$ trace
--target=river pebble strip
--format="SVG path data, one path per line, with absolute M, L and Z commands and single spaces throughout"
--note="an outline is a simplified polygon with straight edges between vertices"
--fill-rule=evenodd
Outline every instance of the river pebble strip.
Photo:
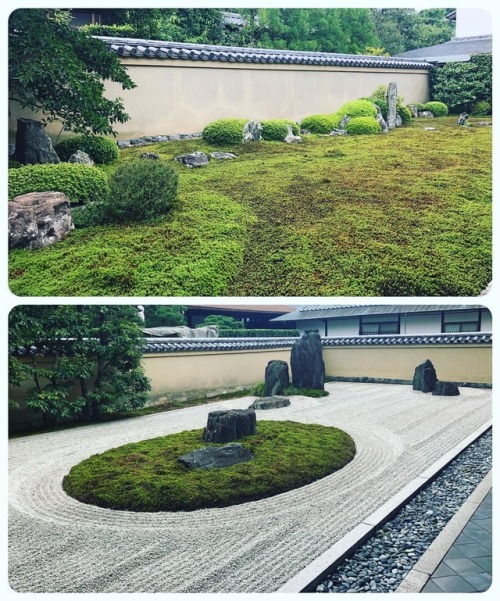
M 391 592 L 395 590 L 434 540 L 490 470 L 492 465 L 492 433 L 491 428 L 467 448 L 454 460 L 425 488 L 421 491 L 388 522 L 376 531 L 374 535 L 354 553 L 352 557 L 347 559 L 316 588 L 316 592 L 348 593 L 377 592 Z

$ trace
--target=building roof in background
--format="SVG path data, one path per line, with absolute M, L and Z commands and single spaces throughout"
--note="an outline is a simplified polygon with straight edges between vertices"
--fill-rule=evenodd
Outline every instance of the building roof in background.
M 482 305 L 347 305 L 307 305 L 286 315 L 275 318 L 271 321 L 298 321 L 320 319 L 355 317 L 371 315 L 385 315 L 405 313 L 434 313 L 444 311 L 462 311 L 480 309 L 485 307 Z
M 412 50 L 399 54 L 400 57 L 409 58 L 416 60 L 423 60 L 430 63 L 461 62 L 465 62 L 470 60 L 471 56 L 477 54 L 492 54 L 492 35 L 483 35 L 481 36 L 454 38 L 448 42 L 433 46 Z
M 105 42 L 111 50 L 120 56 L 127 57 L 170 59 L 196 61 L 214 61 L 236 63 L 296 64 L 350 67 L 368 67 L 410 69 L 429 69 L 433 66 L 424 61 L 410 58 L 356 55 L 331 53 L 254 48 L 217 46 L 212 45 L 115 37 L 99 36 L 93 36 Z
M 237 312 L 274 313 L 279 314 L 290 313 L 298 308 L 295 306 L 273 304 L 271 305 L 189 305 L 187 309 L 195 311 L 197 309 L 209 310 L 212 309 Z

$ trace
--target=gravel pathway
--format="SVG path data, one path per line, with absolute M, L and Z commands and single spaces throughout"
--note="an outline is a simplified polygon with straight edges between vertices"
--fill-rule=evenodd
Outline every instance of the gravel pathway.
M 11 440 L 9 446 L 9 567 L 11 588 L 19 592 L 273 592 L 338 540 L 457 443 L 491 418 L 491 391 L 462 387 L 460 397 L 436 397 L 412 391 L 410 386 L 374 384 L 332 383 L 325 385 L 332 395 L 318 399 L 293 397 L 291 407 L 257 413 L 259 419 L 290 420 L 336 426 L 348 432 L 356 441 L 357 457 L 341 471 L 305 487 L 267 499 L 237 506 L 184 513 L 138 513 L 108 510 L 80 503 L 62 492 L 61 481 L 71 467 L 88 456 L 130 442 L 204 426 L 209 410 L 249 407 L 252 396 L 140 418 Z

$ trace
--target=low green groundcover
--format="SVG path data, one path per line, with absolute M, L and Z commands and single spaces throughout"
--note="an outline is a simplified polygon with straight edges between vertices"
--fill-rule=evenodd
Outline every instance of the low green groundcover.
M 190 511 L 203 508 L 228 506 L 269 497 L 305 485 L 339 470 L 352 460 L 355 454 L 355 444 L 350 436 L 337 428 L 291 422 L 257 421 L 257 435 L 242 438 L 239 442 L 255 455 L 251 461 L 224 468 L 202 469 L 188 469 L 177 461 L 178 457 L 202 446 L 222 446 L 202 443 L 202 430 L 193 430 L 125 445 L 91 457 L 73 467 L 63 482 L 63 488 L 71 496 L 85 503 L 113 509 L 136 511 Z

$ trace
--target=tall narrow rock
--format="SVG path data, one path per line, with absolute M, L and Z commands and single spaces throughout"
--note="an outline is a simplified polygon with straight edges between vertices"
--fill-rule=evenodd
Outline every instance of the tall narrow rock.
M 388 83 L 387 94 L 387 122 L 389 129 L 396 129 L 397 101 L 397 86 L 395 82 Z
M 17 127 L 14 159 L 23 164 L 59 163 L 60 160 L 54 149 L 51 141 L 44 128 L 44 124 L 38 121 L 24 118 L 17 119 Z
M 413 390 L 418 390 L 426 393 L 433 391 L 437 380 L 436 371 L 431 361 L 428 359 L 417 366 L 415 369 L 413 380 Z
M 299 388 L 303 388 L 324 390 L 325 367 L 322 355 L 322 348 L 321 339 L 317 330 L 309 330 L 304 333 L 300 339 L 293 344 L 291 352 L 291 359 L 292 381 L 293 385 Z

